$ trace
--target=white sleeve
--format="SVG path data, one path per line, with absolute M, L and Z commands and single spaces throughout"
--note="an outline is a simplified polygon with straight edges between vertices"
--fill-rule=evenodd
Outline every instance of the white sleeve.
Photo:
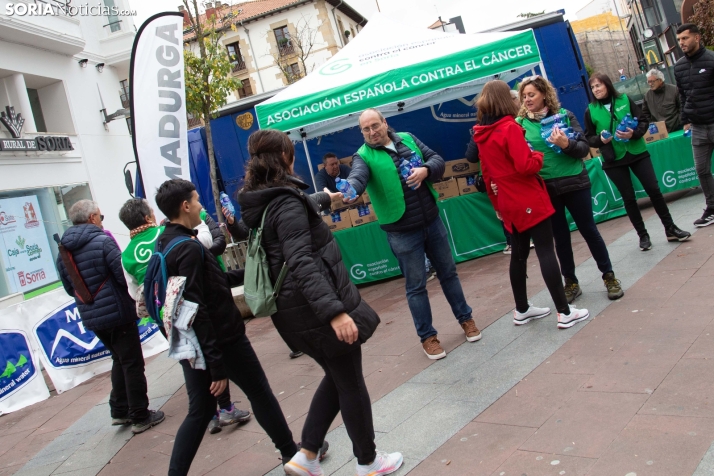
M 209 228 L 202 219 L 201 224 L 194 228 L 198 232 L 197 235 L 198 240 L 208 249 L 212 248 L 213 242 L 213 238 Z
M 132 299 L 136 300 L 137 293 L 139 285 L 144 283 L 138 283 L 134 276 L 127 272 L 127 270 L 122 266 L 123 273 L 124 273 L 128 289 L 129 294 L 132 298 Z

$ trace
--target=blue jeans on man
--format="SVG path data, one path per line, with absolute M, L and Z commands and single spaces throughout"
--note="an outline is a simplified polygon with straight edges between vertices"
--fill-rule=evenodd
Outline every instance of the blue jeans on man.
M 447 230 L 439 216 L 433 222 L 423 229 L 407 232 L 388 232 L 387 237 L 392 251 L 398 260 L 400 269 L 406 280 L 406 295 L 417 333 L 422 342 L 438 333 L 432 324 L 432 314 L 426 286 L 427 278 L 424 259 L 425 253 L 435 270 L 443 291 L 455 317 L 460 324 L 472 319 L 472 309 L 466 302 L 448 241 Z

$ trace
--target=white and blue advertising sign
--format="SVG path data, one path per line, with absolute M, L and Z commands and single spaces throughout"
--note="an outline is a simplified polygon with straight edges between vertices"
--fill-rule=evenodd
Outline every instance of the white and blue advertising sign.
M 1 329 L 0 337 L 0 413 L 8 413 L 49 398 L 49 392 L 36 363 L 27 334 L 23 331 L 18 329 Z

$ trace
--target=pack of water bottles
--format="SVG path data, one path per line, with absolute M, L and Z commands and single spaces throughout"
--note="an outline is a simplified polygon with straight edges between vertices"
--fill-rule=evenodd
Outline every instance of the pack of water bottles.
M 541 136 L 548 146 L 557 153 L 561 153 L 563 149 L 548 140 L 551 136 L 555 128 L 559 129 L 564 132 L 568 139 L 577 140 L 578 134 L 571 127 L 566 124 L 565 120 L 566 116 L 562 114 L 558 113 L 543 119 L 541 122 Z
M 422 160 L 416 152 L 412 151 L 409 160 L 403 158 L 399 166 L 399 171 L 402 176 L 406 181 L 411 174 L 413 169 L 423 166 Z M 413 189 L 416 187 L 410 187 Z
M 618 126 L 616 130 L 622 133 L 626 133 L 629 128 L 633 130 L 637 127 L 639 123 L 637 118 L 633 118 L 628 112 Z M 621 139 L 615 135 L 615 140 L 619 142 L 629 142 L 629 139 Z

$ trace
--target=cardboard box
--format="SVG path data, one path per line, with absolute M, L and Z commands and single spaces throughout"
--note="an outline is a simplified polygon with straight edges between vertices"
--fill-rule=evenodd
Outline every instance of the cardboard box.
M 444 178 L 454 177 L 459 176 L 472 175 L 480 172 L 480 163 L 474 163 L 468 162 L 468 160 L 464 158 L 464 159 L 453 160 L 445 162 L 445 171 L 443 177 Z
M 339 158 L 339 162 L 344 165 L 350 166 L 351 167 L 352 160 L 352 156 L 351 156 L 340 159 Z M 318 171 L 323 169 L 325 164 L 321 163 L 319 164 L 318 165 Z
M 353 226 L 357 226 L 377 221 L 378 219 L 371 204 L 367 205 L 369 209 L 369 214 L 361 216 L 359 216 L 359 211 L 356 207 L 349 210 L 350 216 L 351 221 Z
M 340 221 L 333 222 L 331 214 L 325 215 L 324 214 L 322 218 L 323 220 L 333 232 L 345 229 L 352 227 L 352 224 L 350 216 L 349 210 L 345 210 L 340 212 L 339 211 Z
M 471 175 L 471 176 L 456 178 L 459 192 L 459 195 L 465 195 L 475 193 L 479 192 L 478 191 L 475 186 L 474 179 L 475 176 Z
M 650 143 L 658 141 L 664 139 L 668 138 L 668 132 L 666 128 L 666 123 L 663 121 L 654 123 L 650 123 L 648 131 L 643 137 L 646 143 Z
M 439 196 L 438 200 L 443 200 L 459 196 L 459 190 L 457 180 L 452 178 L 438 182 L 431 184 Z
M 364 203 L 363 200 L 363 196 L 358 197 L 356 201 L 352 203 L 348 204 L 344 203 L 344 202 L 341 196 L 331 201 L 331 209 L 334 211 L 348 208 L 350 206 Z
M 371 203 L 371 200 L 366 190 L 361 196 L 362 202 L 366 204 Z

